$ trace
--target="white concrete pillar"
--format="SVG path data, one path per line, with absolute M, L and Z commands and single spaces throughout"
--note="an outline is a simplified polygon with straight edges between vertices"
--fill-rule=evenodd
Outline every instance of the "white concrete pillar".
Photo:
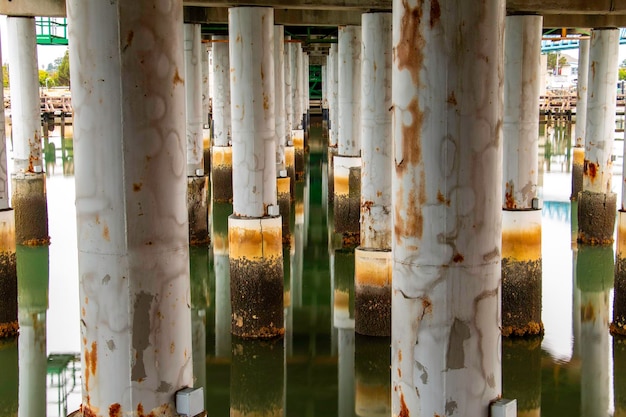
M 571 198 L 577 201 L 579 192 L 583 191 L 583 173 L 585 154 L 585 145 L 587 110 L 588 77 L 589 71 L 589 59 L 590 39 L 580 39 L 579 44 L 578 77 L 577 86 L 577 95 L 575 125 L 575 145 L 573 149 L 572 188 Z
M 284 57 L 284 77 L 285 111 L 286 123 L 285 123 L 287 142 L 285 149 L 285 168 L 290 179 L 290 194 L 294 197 L 296 176 L 295 171 L 295 148 L 293 144 L 292 132 L 296 127 L 294 124 L 295 103 L 294 105 L 294 80 L 295 68 L 293 67 L 295 60 L 295 45 L 290 36 L 285 36 Z
M 152 413 L 170 417 L 177 416 L 174 400 L 176 390 L 193 386 L 187 213 L 186 208 L 186 161 L 185 114 L 182 1 L 159 3 L 144 0 L 128 3 L 71 1 L 67 3 L 74 117 L 74 149 L 76 156 L 76 201 L 79 263 L 82 351 L 83 415 L 102 415 L 114 411 L 121 415 L 146 415 Z
M 303 116 L 305 112 L 305 71 L 304 67 L 305 65 L 304 56 L 305 54 L 302 47 L 302 43 L 298 43 L 296 49 L 296 84 L 297 82 L 296 92 L 297 96 L 296 97 L 296 114 L 295 116 L 298 123 L 299 130 L 304 127 L 303 120 L 304 122 Z
M 506 17 L 504 76 L 504 120 L 503 124 L 504 176 L 501 186 L 503 191 L 502 264 L 502 335 L 531 336 L 543 333 L 543 325 L 541 320 L 542 300 L 541 215 L 538 197 L 538 175 L 539 95 L 540 83 L 539 76 L 543 17 L 536 15 L 515 15 Z
M 274 27 L 274 83 L 275 111 L 276 149 L 276 159 L 277 167 L 281 170 L 285 169 L 285 164 L 284 149 L 288 142 L 289 137 L 286 134 L 286 116 L 284 87 L 285 85 L 284 55 L 285 51 L 284 44 L 284 28 L 281 24 Z
M 295 63 L 291 62 L 295 72 L 295 79 L 291 80 L 294 87 L 294 113 L 293 117 L 294 121 L 294 129 L 292 132 L 292 139 L 294 147 L 294 156 L 295 176 L 297 181 L 301 181 L 304 177 L 305 165 L 305 160 L 304 156 L 305 150 L 305 121 L 304 114 L 305 110 L 304 103 L 304 59 L 303 55 L 302 44 L 299 42 L 294 44 L 295 58 Z
M 277 204 L 274 99 L 274 40 L 273 9 L 264 7 L 238 7 L 229 9 L 229 49 L 231 72 L 231 97 L 233 165 L 233 214 L 229 219 L 229 247 L 232 314 L 231 332 L 237 336 L 256 338 L 269 338 L 284 335 L 283 315 L 282 223 Z
M 186 108 L 187 171 L 187 200 L 189 231 L 189 241 L 191 245 L 206 245 L 209 241 L 208 218 L 208 178 L 204 172 L 202 82 L 202 56 L 201 29 L 200 24 L 184 24 L 184 33 L 183 37 L 184 49 L 185 88 Z
M 14 148 L 13 159 L 12 187 L 13 193 L 11 201 L 16 213 L 15 220 L 16 240 L 17 244 L 38 245 L 49 244 L 45 179 L 41 149 L 41 131 L 39 90 L 35 24 L 34 18 L 9 16 L 7 20 L 9 74 L 11 90 L 11 109 L 13 144 Z
M 589 60 L 589 70 L 585 150 L 585 157 L 583 171 L 583 192 L 579 194 L 578 221 L 579 228 L 578 241 L 587 244 L 612 244 L 616 210 L 616 194 L 611 191 L 612 171 L 612 158 L 615 123 L 616 92 L 618 51 L 620 31 L 616 29 L 593 29 L 591 37 Z
M 0 339 L 17 336 L 19 326 L 18 319 L 17 296 L 16 251 L 15 218 L 13 209 L 9 207 L 8 175 L 5 130 L 5 116 L 4 111 L 0 111 L 0 266 L 0 288 L 3 288 L 3 293 L 0 299 Z M 0 88 L 0 103 L 4 103 L 4 91 Z M 0 84 L 4 77 L 0 73 Z M 2 62 L 2 56 L 0 50 L 0 62 Z
M 202 139 L 204 168 L 205 175 L 210 175 L 211 142 L 210 115 L 211 111 L 210 72 L 209 58 L 211 43 L 203 40 L 201 51 L 202 89 L 202 113 L 203 135 Z
M 214 126 L 213 133 L 211 186 L 212 184 L 212 197 L 214 201 L 223 202 L 230 202 L 233 197 L 232 174 L 232 158 L 231 135 L 232 128 L 231 113 L 230 69 L 228 36 L 212 36 L 212 68 L 211 72 L 213 77 L 214 92 L 212 101 Z
M 450 415 L 454 411 L 468 416 L 487 417 L 489 404 L 501 395 L 500 324 L 500 288 L 503 74 L 503 60 L 505 1 L 487 0 L 480 2 L 440 2 L 433 0 L 409 4 L 396 0 L 393 4 L 393 46 L 394 50 L 393 89 L 394 169 L 392 179 L 393 218 L 392 349 L 392 415 Z
M 338 140 L 338 154 L 333 157 L 334 195 L 333 199 L 335 231 L 344 235 L 344 245 L 350 246 L 348 242 L 354 242 L 358 247 L 359 235 L 360 203 L 360 170 L 361 166 L 360 122 L 361 46 L 361 26 L 340 26 L 338 44 L 338 127 L 339 131 Z
M 338 45 L 334 42 L 329 49 L 328 62 L 329 101 L 329 118 L 330 122 L 329 145 L 332 148 L 338 148 L 338 131 L 339 133 L 338 123 Z
M 362 27 L 361 102 L 361 129 L 360 134 L 362 142 L 361 157 L 360 240 L 361 246 L 355 250 L 355 327 L 357 333 L 375 336 L 390 336 L 391 332 L 391 185 L 392 161 L 391 101 L 391 70 L 392 64 L 391 13 L 363 13 L 362 18 Z

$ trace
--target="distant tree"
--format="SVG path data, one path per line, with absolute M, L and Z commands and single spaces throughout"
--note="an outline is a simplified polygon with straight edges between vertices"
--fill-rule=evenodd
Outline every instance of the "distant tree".
M 621 82 L 621 80 L 626 80 L 626 68 L 622 67 L 621 66 L 618 70 L 618 78 Z
M 57 70 L 53 78 L 55 85 L 62 86 L 70 86 L 70 72 L 69 53 L 67 50 L 62 58 L 57 58 L 55 62 L 60 59 Z
M 8 88 L 9 86 L 9 75 L 8 64 L 4 64 L 2 67 L 3 79 L 3 87 Z
M 46 79 L 50 78 L 49 77 L 49 75 L 47 71 L 40 69 L 38 72 L 39 84 L 40 86 L 45 87 L 46 85 Z
M 548 69 L 552 71 L 553 73 L 557 68 L 557 54 L 555 53 L 548 53 L 547 61 Z M 558 59 L 558 68 L 562 68 L 563 66 L 567 65 L 567 60 L 564 56 L 560 56 Z

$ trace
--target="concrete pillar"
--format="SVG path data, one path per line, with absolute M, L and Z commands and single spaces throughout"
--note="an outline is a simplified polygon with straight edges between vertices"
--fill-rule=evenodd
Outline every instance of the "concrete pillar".
M 18 417 L 26 417 L 37 415 L 46 416 L 47 357 L 46 338 L 46 313 L 48 306 L 49 250 L 48 246 L 33 247 L 17 246 L 18 295 L 20 331 L 19 340 L 19 361 L 20 367 L 19 402 Z
M 292 138 L 294 147 L 294 160 L 296 181 L 300 181 L 304 179 L 305 163 L 305 123 L 304 90 L 305 86 L 304 79 L 304 59 L 303 55 L 302 44 L 298 42 L 295 44 L 295 80 L 291 80 L 294 86 L 294 129 L 292 134 Z M 292 61 L 292 67 L 294 64 Z
M 613 321 L 611 325 L 611 333 L 615 335 L 626 335 L 626 196 L 625 192 L 626 188 L 626 181 L 622 180 L 621 206 L 617 214 L 618 223 L 617 228 L 617 240 L 614 279 L 615 277 L 615 287 L 613 309 Z M 626 180 L 626 166 L 623 166 L 622 178 Z M 626 146 L 624 146 L 623 152 L 623 156 L 626 155 Z
M 204 172 L 202 89 L 202 51 L 200 24 L 184 24 L 184 38 L 186 117 L 187 163 L 187 198 L 189 233 L 189 241 L 191 245 L 204 245 L 209 242 L 208 219 L 208 178 Z
M 8 175 L 5 130 L 5 116 L 4 111 L 0 111 L 0 339 L 16 336 L 19 328 L 18 319 L 17 292 L 15 217 L 14 210 L 9 205 Z M 0 102 L 4 103 L 4 91 L 0 88 Z M 3 57 L 0 50 L 0 63 Z M 0 83 L 4 80 L 0 74 Z
M 303 52 L 303 73 L 304 71 L 303 80 L 303 118 L 304 140 L 304 149 L 305 155 L 309 150 L 310 121 L 310 81 L 309 83 L 310 76 L 310 72 L 309 57 L 308 53 Z
M 338 149 L 338 60 L 338 47 L 337 43 L 333 43 L 330 47 L 327 64 L 328 70 L 329 94 L 329 137 L 328 160 L 328 179 L 327 183 L 328 191 L 328 199 L 329 209 L 334 208 L 334 157 L 337 153 Z
M 288 242 L 290 237 L 290 229 L 289 224 L 291 200 L 291 193 L 290 178 L 287 173 L 286 165 L 285 152 L 290 137 L 287 133 L 286 124 L 285 94 L 284 90 L 285 84 L 285 55 L 284 28 L 281 24 L 274 27 L 274 64 L 275 120 L 276 141 L 277 199 L 282 219 L 282 238 L 284 242 Z
M 611 192 L 612 166 L 611 158 L 612 154 L 615 123 L 616 94 L 618 49 L 619 43 L 619 29 L 593 29 L 591 37 L 589 60 L 590 69 L 587 109 L 584 170 L 583 175 L 583 191 L 579 194 L 578 221 L 579 226 L 578 241 L 587 244 L 609 244 L 613 242 L 616 208 L 616 194 Z
M 572 191 L 571 200 L 577 200 L 579 192 L 583 191 L 583 173 L 585 154 L 585 144 L 587 112 L 587 98 L 588 84 L 590 39 L 580 39 L 579 44 L 578 77 L 577 86 L 576 116 L 575 117 L 575 145 L 573 151 L 572 184 Z
M 284 394 L 285 386 L 285 362 L 284 347 L 281 341 L 242 340 L 234 337 L 232 349 L 232 359 L 230 373 L 230 416 L 253 417 L 257 416 L 276 417 L 284 416 L 286 407 Z
M 505 2 L 501 0 L 486 0 L 479 3 L 425 1 L 412 5 L 396 0 L 393 4 L 393 42 L 394 48 L 393 89 L 394 169 L 392 179 L 393 216 L 392 351 L 392 415 L 450 415 L 487 416 L 489 404 L 501 395 L 500 331 L 501 221 L 503 61 Z
M 212 196 L 213 201 L 222 202 L 231 202 L 233 197 L 232 175 L 231 114 L 230 69 L 228 36 L 213 36 L 212 51 L 212 71 L 214 90 L 212 105 L 214 125 L 213 134 L 211 174 Z
M 293 67 L 295 60 L 295 45 L 290 36 L 285 36 L 284 57 L 284 77 L 285 113 L 286 123 L 285 123 L 287 142 L 285 148 L 285 168 L 290 179 L 290 189 L 291 199 L 295 200 L 295 183 L 296 179 L 295 168 L 295 148 L 293 144 L 292 132 L 296 127 L 294 124 L 294 83 L 295 68 Z
M 338 154 L 333 158 L 334 178 L 334 220 L 335 232 L 343 235 L 345 246 L 358 246 L 359 240 L 361 158 L 360 128 L 361 40 L 361 26 L 339 26 L 338 53 L 339 60 L 338 71 L 338 107 L 339 119 Z
M 187 209 L 185 114 L 182 1 L 159 3 L 143 0 L 130 3 L 72 1 L 67 2 L 74 119 L 74 149 L 76 156 L 76 197 L 81 319 L 83 387 L 83 415 L 102 415 L 115 412 L 121 415 L 147 415 L 176 416 L 175 391 L 193 385 Z
M 609 374 L 609 296 L 613 282 L 613 264 L 614 256 L 612 246 L 599 246 L 579 245 L 576 269 L 577 281 L 577 287 L 580 291 L 581 338 L 580 343 L 581 365 L 580 375 L 581 383 L 581 415 L 596 417 L 606 415 L 610 405 L 609 396 L 610 379 Z
M 504 157 L 503 199 L 502 204 L 502 332 L 504 336 L 531 336 L 543 333 L 541 317 L 542 299 L 541 214 L 538 197 L 538 184 L 539 84 L 542 26 L 542 16 L 532 15 L 506 16 L 505 52 L 504 115 L 503 131 Z
M 326 59 L 326 63 L 321 66 L 322 100 L 321 99 L 322 121 L 322 138 L 326 140 L 328 139 L 328 133 L 329 125 L 328 127 L 329 115 L 329 98 L 328 69 L 329 59 L 327 55 Z
M 229 30 L 231 77 L 231 100 L 233 155 L 233 214 L 229 218 L 229 248 L 232 314 L 231 332 L 235 335 L 248 338 L 270 338 L 280 336 L 284 334 L 283 315 L 282 223 L 277 204 L 274 102 L 274 42 L 273 9 L 262 7 L 240 7 L 229 9 Z
M 202 104 L 203 144 L 203 152 L 204 170 L 206 176 L 211 172 L 210 168 L 211 164 L 211 113 L 210 86 L 210 71 L 209 58 L 211 43 L 203 41 L 201 51 L 202 89 Z
M 12 189 L 13 193 L 11 201 L 15 211 L 15 223 L 16 243 L 28 245 L 49 245 L 45 177 L 43 170 L 41 135 L 40 106 L 35 24 L 34 18 L 9 16 L 7 20 L 7 29 L 9 45 L 8 57 L 11 92 L 12 130 L 14 148 L 13 159 Z
M 392 64 L 391 13 L 364 13 L 362 17 L 362 36 L 363 40 L 361 74 L 361 133 L 362 146 L 361 155 L 360 240 L 361 246 L 355 250 L 355 327 L 357 333 L 375 336 L 391 336 L 391 183 L 392 159 L 391 104 L 391 68 Z
M 371 338 L 357 335 L 355 341 L 355 409 L 357 417 L 387 417 L 391 415 L 391 378 L 389 365 L 390 349 L 390 341 L 389 337 L 381 338 Z

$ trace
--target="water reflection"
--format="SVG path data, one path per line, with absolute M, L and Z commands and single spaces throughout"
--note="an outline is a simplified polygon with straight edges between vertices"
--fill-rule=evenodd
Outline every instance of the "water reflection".
M 0 379 L 0 416 L 5 417 L 12 417 L 17 415 L 18 409 L 18 342 L 17 337 L 4 340 L 0 340 L 0 368 L 2 371 L 2 376 Z
M 236 411 L 243 414 L 262 409 L 275 415 L 320 417 L 389 415 L 389 340 L 355 336 L 353 328 L 353 251 L 340 249 L 341 241 L 328 225 L 332 223 L 332 201 L 327 199 L 327 164 L 325 152 L 310 155 L 310 167 L 304 181 L 297 183 L 298 194 L 291 211 L 292 243 L 284 248 L 286 338 L 263 346 L 232 338 L 230 334 L 230 300 L 227 219 L 232 212 L 231 204 L 213 204 L 211 212 L 212 244 L 209 252 L 190 250 L 195 385 L 205 385 L 205 401 L 211 417 L 225 417 Z M 569 203 L 570 179 L 565 165 L 561 173 L 560 155 L 567 161 L 567 127 L 555 126 L 550 169 L 544 176 L 543 233 L 543 317 L 546 333 L 542 341 L 504 341 L 502 355 L 504 396 L 518 398 L 519 415 L 552 417 L 609 415 L 614 406 L 616 416 L 626 410 L 625 377 L 626 349 L 622 341 L 610 340 L 607 328 L 612 290 L 612 252 L 593 254 L 572 244 L 572 230 L 577 230 L 575 206 Z M 28 285 L 29 292 L 20 292 L 33 300 L 20 301 L 20 307 L 32 306 L 45 314 L 36 315 L 39 324 L 47 317 L 48 331 L 43 340 L 54 353 L 60 350 L 80 351 L 76 261 L 75 227 L 73 178 L 61 176 L 62 158 L 57 158 L 56 173 L 47 178 L 52 241 L 50 264 L 51 309 L 45 315 L 47 284 L 39 273 L 23 272 L 19 275 L 42 281 Z M 16 340 L 0 345 L 0 417 L 5 408 L 12 417 L 17 414 L 18 373 L 18 349 Z M 37 352 L 34 321 L 19 314 L 26 328 L 30 356 Z M 59 415 L 56 404 L 48 412 L 48 417 Z M 265 401 L 251 393 L 252 388 L 260 390 Z M 56 399 L 56 391 L 48 391 L 48 401 Z

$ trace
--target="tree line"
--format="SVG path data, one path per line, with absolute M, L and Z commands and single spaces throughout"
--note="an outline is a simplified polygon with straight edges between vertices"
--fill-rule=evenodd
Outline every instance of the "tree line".
M 47 69 L 39 69 L 38 79 L 39 77 L 39 85 L 42 87 L 53 87 L 57 86 L 59 87 L 63 86 L 70 87 L 70 81 L 69 51 L 66 50 L 65 54 L 61 57 L 56 58 L 53 62 L 48 65 Z M 10 84 L 8 65 L 7 63 L 2 66 L 3 78 L 3 85 L 6 89 Z

